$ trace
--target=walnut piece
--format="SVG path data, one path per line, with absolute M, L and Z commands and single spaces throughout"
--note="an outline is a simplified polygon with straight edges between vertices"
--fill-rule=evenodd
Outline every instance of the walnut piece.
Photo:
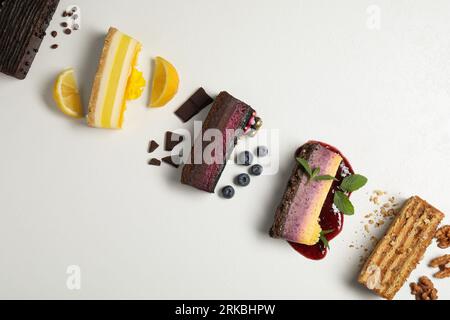
M 437 241 L 438 245 L 438 247 L 444 249 L 450 247 L 450 225 L 446 225 L 437 230 L 435 237 Z
M 434 259 L 430 262 L 429 266 L 435 268 L 439 267 L 440 271 L 432 275 L 436 278 L 441 279 L 445 278 L 450 277 L 450 254 L 447 254 L 440 257 Z
M 410 286 L 411 290 L 411 294 L 415 295 L 416 300 L 436 300 L 438 299 L 437 290 L 434 286 L 432 282 L 428 277 L 424 276 L 422 276 L 421 278 L 420 276 L 418 283 L 411 283 Z

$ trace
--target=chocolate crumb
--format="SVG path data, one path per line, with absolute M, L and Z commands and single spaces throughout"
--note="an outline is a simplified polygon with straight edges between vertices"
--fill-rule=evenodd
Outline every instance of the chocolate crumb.
M 68 28 L 67 27 L 64 31 L 65 34 L 70 35 L 72 32 L 72 30 Z
M 150 141 L 148 149 L 148 153 L 153 153 L 159 146 L 159 145 L 156 141 L 152 140 L 153 141 Z
M 163 162 L 170 165 L 175 168 L 179 168 L 180 164 L 174 161 L 172 156 L 167 156 L 169 157 L 166 157 L 160 160 Z
M 167 151 L 171 151 L 179 144 L 184 140 L 184 137 L 178 134 L 168 131 L 165 136 L 165 150 Z
M 154 158 L 152 159 L 148 162 L 149 165 L 154 166 L 161 166 L 161 161 L 157 159 Z
M 58 34 L 57 31 L 52 31 L 51 34 L 51 36 L 55 38 L 57 35 Z
M 58 47 L 58 45 L 57 44 L 53 44 L 51 47 L 51 49 L 57 49 Z

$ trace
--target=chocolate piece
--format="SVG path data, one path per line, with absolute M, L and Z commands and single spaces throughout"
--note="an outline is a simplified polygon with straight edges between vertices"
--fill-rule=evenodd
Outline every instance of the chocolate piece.
M 64 30 L 64 32 L 66 35 L 70 35 L 72 32 L 72 30 L 68 28 Z
M 52 31 L 51 34 L 51 36 L 55 38 L 58 34 L 57 31 Z
M 175 133 L 167 131 L 165 137 L 165 151 L 171 151 L 179 144 L 184 140 L 184 137 Z
M 64 28 L 68 27 L 68 23 L 67 22 L 63 22 L 59 25 L 62 25 L 60 26 Z
M 181 179 L 182 183 L 210 193 L 214 193 L 216 186 L 225 167 L 227 161 L 237 142 L 238 138 L 244 134 L 244 130 L 247 126 L 250 120 L 256 114 L 255 110 L 245 103 L 235 98 L 226 92 L 221 92 L 214 103 L 202 127 L 202 134 L 192 148 L 190 163 L 184 166 Z M 210 129 L 216 129 L 220 131 L 222 136 L 222 154 L 212 155 L 212 164 L 205 163 L 203 155 L 206 149 L 211 142 L 209 141 L 203 141 L 203 135 Z M 234 134 L 230 138 L 230 131 Z
M 51 49 L 57 49 L 58 48 L 58 44 L 53 44 L 51 47 Z
M 176 168 L 179 168 L 180 164 L 180 159 L 175 160 L 172 158 L 176 158 L 177 157 L 169 156 L 161 159 L 161 161 L 172 166 Z
M 214 101 L 205 91 L 203 88 L 199 88 L 175 113 L 184 123 L 191 119 L 206 107 Z
M 152 140 L 153 141 L 150 141 L 148 149 L 148 153 L 153 153 L 159 146 L 159 145 L 156 141 Z
M 157 159 L 154 158 L 152 159 L 148 162 L 149 165 L 156 166 L 161 166 L 161 161 Z
M 4 1 L 0 13 L 0 72 L 20 79 L 24 79 L 28 73 L 35 56 L 45 36 L 45 32 L 59 3 L 59 0 L 10 0 Z

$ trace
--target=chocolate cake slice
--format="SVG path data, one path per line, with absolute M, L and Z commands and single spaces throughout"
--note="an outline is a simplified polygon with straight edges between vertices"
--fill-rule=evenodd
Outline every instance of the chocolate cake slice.
M 185 184 L 207 192 L 214 193 L 216 186 L 225 167 L 227 161 L 237 142 L 238 138 L 253 130 L 258 130 L 254 127 L 257 121 L 255 110 L 245 103 L 235 98 L 226 92 L 221 92 L 216 99 L 202 127 L 202 134 L 194 144 L 191 153 L 191 158 L 188 164 L 183 167 L 181 182 Z M 209 155 L 207 149 L 212 142 L 202 138 L 209 129 L 215 129 L 220 131 L 221 141 L 218 142 L 222 147 L 218 154 L 211 152 L 212 159 L 205 161 L 204 155 Z M 213 131 L 208 132 L 213 133 Z
M 308 245 L 314 245 L 319 241 L 321 229 L 319 219 L 322 208 L 332 185 L 332 180 L 311 181 L 308 174 L 300 164 L 296 164 L 287 186 L 281 202 L 276 212 L 274 223 L 270 231 L 270 235 L 275 238 L 281 238 L 288 241 Z M 320 168 L 320 174 L 335 177 L 343 158 L 338 154 L 318 143 L 310 142 L 300 147 L 297 153 L 297 157 L 306 160 L 311 168 Z
M 28 73 L 32 63 L 46 34 L 46 30 L 54 14 L 59 3 L 59 0 L 0 0 L 0 72 L 1 72 L 19 79 L 25 79 Z

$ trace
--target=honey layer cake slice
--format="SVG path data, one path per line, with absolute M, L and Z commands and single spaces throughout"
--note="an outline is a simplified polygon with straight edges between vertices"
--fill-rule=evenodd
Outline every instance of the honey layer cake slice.
M 98 68 L 94 81 L 88 109 L 87 121 L 90 126 L 99 128 L 118 129 L 122 127 L 127 98 L 126 95 L 128 82 L 133 70 L 136 65 L 139 53 L 141 49 L 141 44 L 136 40 L 114 28 L 110 28 L 105 40 L 105 42 Z
M 382 297 L 388 299 L 393 299 L 396 294 L 420 261 L 431 242 L 438 226 L 444 217 L 444 214 L 417 196 L 414 196 L 407 201 L 385 235 L 379 242 L 374 250 L 366 262 L 360 274 L 358 281 Z
M 36 55 L 45 36 L 47 28 L 59 3 L 59 0 L 0 0 L 0 72 L 14 77 L 18 79 L 25 79 Z

